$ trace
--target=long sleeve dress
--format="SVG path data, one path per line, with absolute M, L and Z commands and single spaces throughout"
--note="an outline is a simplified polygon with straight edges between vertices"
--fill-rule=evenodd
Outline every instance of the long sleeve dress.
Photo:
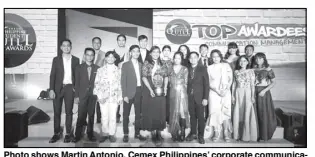
M 183 65 L 178 73 L 177 73 L 172 69 L 171 73 L 170 74 L 170 111 L 169 124 L 170 124 L 169 128 L 169 132 L 173 134 L 177 133 L 180 129 L 180 125 L 179 122 L 180 118 L 184 118 L 186 121 L 186 126 L 189 126 L 190 122 L 189 121 L 188 100 L 187 92 L 188 74 L 188 69 L 184 66 Z

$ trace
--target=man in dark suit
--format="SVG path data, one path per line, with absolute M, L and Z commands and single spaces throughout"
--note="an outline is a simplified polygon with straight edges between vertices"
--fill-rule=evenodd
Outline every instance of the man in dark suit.
M 78 109 L 78 115 L 75 134 L 75 138 L 72 142 L 77 142 L 82 139 L 81 138 L 82 134 L 82 129 L 86 119 L 88 113 L 88 124 L 87 131 L 88 139 L 91 141 L 96 141 L 94 134 L 93 127 L 94 129 L 94 119 L 95 107 L 96 101 L 97 99 L 95 95 L 93 95 L 94 83 L 96 75 L 97 69 L 100 67 L 92 63 L 95 55 L 95 52 L 93 48 L 86 48 L 84 53 L 85 55 L 85 63 L 80 64 L 82 65 L 77 66 L 75 76 L 75 98 L 74 100 L 76 104 L 79 104 Z
M 196 132 L 197 128 L 197 121 L 198 123 L 198 140 L 200 144 L 204 144 L 205 143 L 204 138 L 205 120 L 204 113 L 204 109 L 207 104 L 208 104 L 209 90 L 209 78 L 208 73 L 206 68 L 202 66 L 198 66 L 198 62 L 199 54 L 194 51 L 190 53 L 189 60 L 191 64 L 191 67 L 189 68 L 188 83 L 187 94 L 188 92 L 189 110 L 191 127 L 191 131 L 187 137 L 186 138 L 187 141 L 192 141 L 192 140 L 197 138 Z
M 199 51 L 201 55 L 200 60 L 199 58 L 198 65 L 201 66 L 202 66 L 206 68 L 210 65 L 210 60 L 207 55 L 208 55 L 208 45 L 204 44 L 201 44 L 199 47 Z M 205 120 L 206 122 L 209 115 L 209 108 L 207 103 L 207 106 L 205 108 Z
M 148 37 L 144 35 L 140 35 L 138 38 L 138 40 L 140 48 L 140 57 L 138 59 L 139 62 L 143 64 L 144 62 L 145 61 L 149 59 L 151 57 L 150 54 L 149 50 L 147 50 L 147 47 Z
M 248 65 L 249 63 L 249 68 L 254 68 L 255 61 L 254 46 L 249 44 L 250 45 L 246 45 L 245 48 L 245 52 L 246 58 L 247 58 L 249 62 Z
M 62 134 L 60 125 L 61 121 L 61 117 L 62 105 L 63 101 L 65 102 L 66 122 L 65 124 L 66 128 L 66 135 L 63 142 L 67 143 L 71 141 L 74 135 L 71 133 L 72 125 L 72 118 L 73 114 L 72 112 L 73 108 L 74 96 L 75 74 L 75 69 L 78 64 L 79 66 L 79 59 L 71 54 L 72 44 L 70 40 L 66 39 L 61 42 L 61 47 L 62 54 L 57 56 L 53 60 L 50 76 L 50 90 L 49 95 L 52 100 L 53 98 L 54 118 L 54 134 L 50 141 L 48 142 L 53 143 L 60 139 Z
M 205 44 L 201 44 L 199 47 L 199 51 L 201 56 L 198 62 L 198 65 L 206 67 L 209 66 L 209 59 L 207 55 L 208 55 L 208 46 Z
M 141 136 L 140 133 L 141 110 L 141 97 L 142 93 L 141 70 L 142 65 L 138 60 L 140 53 L 140 49 L 138 45 L 132 45 L 129 50 L 131 56 L 131 60 L 123 64 L 121 74 L 121 79 L 122 93 L 124 101 L 123 108 L 123 126 L 124 136 L 123 141 L 128 143 L 129 139 L 129 126 L 128 128 L 129 121 L 129 117 L 132 104 L 134 103 L 135 115 L 135 138 L 136 138 L 142 141 L 147 139 L 146 138 Z
M 92 45 L 95 52 L 94 63 L 96 65 L 100 67 L 102 67 L 105 63 L 106 59 L 105 61 L 105 52 L 104 52 L 101 50 L 100 49 L 102 45 L 102 41 L 100 37 L 94 37 L 92 40 Z M 97 123 L 101 123 L 101 115 L 99 103 L 97 101 L 96 109 L 97 119 Z M 82 61 L 82 63 L 84 63 L 86 59 L 85 58 L 85 54 L 83 54 Z

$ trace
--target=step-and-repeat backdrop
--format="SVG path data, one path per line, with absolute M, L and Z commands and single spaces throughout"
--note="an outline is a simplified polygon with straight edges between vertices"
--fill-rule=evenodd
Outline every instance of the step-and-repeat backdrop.
M 159 46 L 170 45 L 173 53 L 177 51 L 180 45 L 184 44 L 188 46 L 191 51 L 199 51 L 200 44 L 207 44 L 209 47 L 209 52 L 213 49 L 219 49 L 224 55 L 227 51 L 227 46 L 229 42 L 236 42 L 239 48 L 241 56 L 243 54 L 245 46 L 249 44 L 254 45 L 256 52 L 264 52 L 267 56 L 269 62 L 276 72 L 277 82 L 276 87 L 272 89 L 272 93 L 275 100 L 292 101 L 305 101 L 305 82 L 306 42 L 306 15 L 305 10 L 301 9 L 222 9 L 155 9 L 153 15 L 153 44 Z

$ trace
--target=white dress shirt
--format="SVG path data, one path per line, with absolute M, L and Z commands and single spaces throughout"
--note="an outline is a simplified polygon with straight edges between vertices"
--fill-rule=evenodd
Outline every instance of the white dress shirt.
M 132 60 L 132 61 L 135 71 L 137 79 L 137 86 L 141 86 L 141 80 L 140 75 L 139 64 L 137 60 L 135 61 L 136 60 Z
M 97 58 L 100 50 L 95 50 L 94 63 L 95 64 L 96 64 Z
M 66 57 L 61 57 L 63 58 L 64 72 L 63 84 L 72 84 L 72 74 L 71 63 L 72 57 L 71 55 L 69 59 L 64 58 Z
M 145 61 L 145 60 L 147 53 L 147 49 L 140 49 L 141 56 L 143 61 Z

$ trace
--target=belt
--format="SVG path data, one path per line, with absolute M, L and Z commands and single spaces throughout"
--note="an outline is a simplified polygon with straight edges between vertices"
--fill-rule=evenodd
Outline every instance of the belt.
M 73 85 L 71 84 L 63 84 L 62 86 L 64 87 L 68 85 Z

